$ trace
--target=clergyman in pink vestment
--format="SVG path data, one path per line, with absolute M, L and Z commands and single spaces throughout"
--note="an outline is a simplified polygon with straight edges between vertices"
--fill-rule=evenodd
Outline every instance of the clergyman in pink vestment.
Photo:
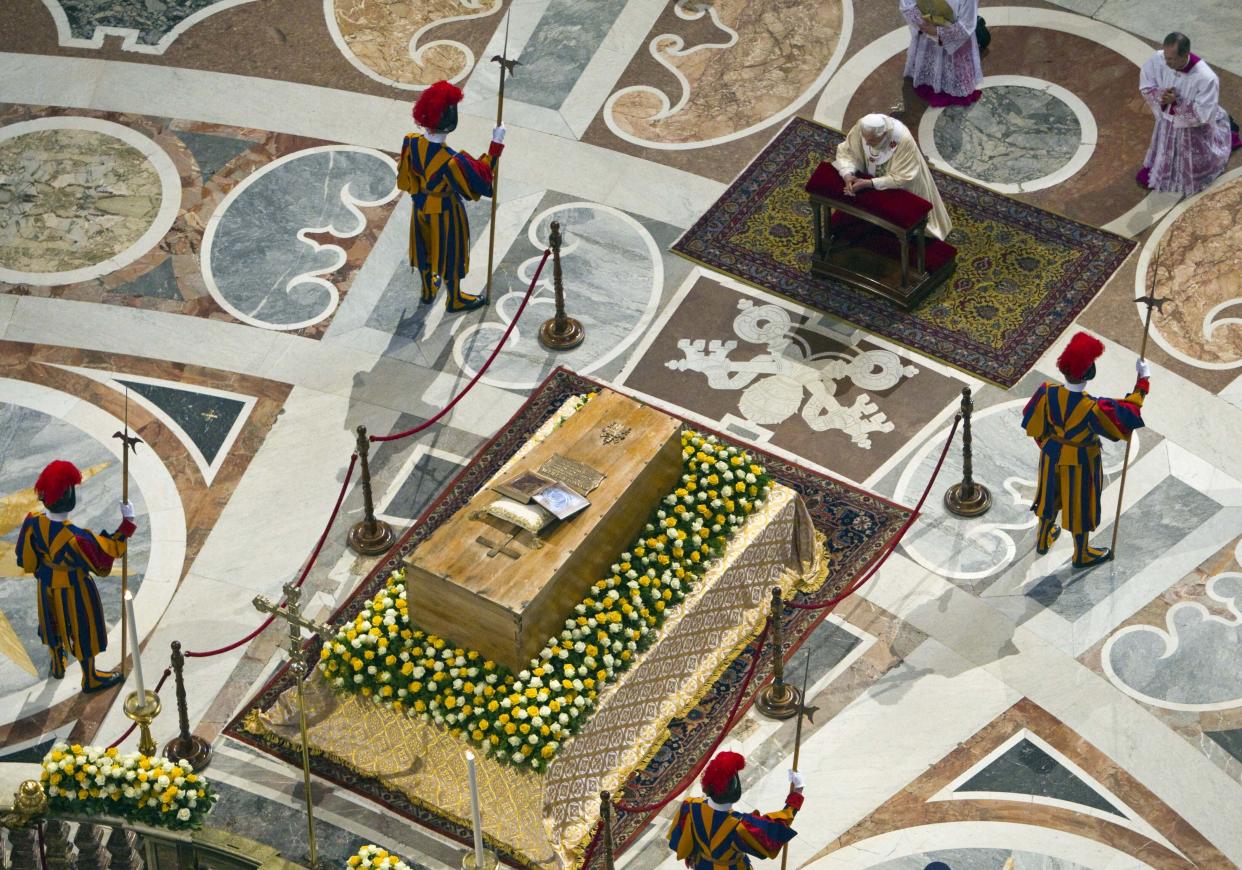
M 1163 47 L 1144 63 L 1140 72 L 1140 91 L 1156 118 L 1150 146 L 1136 178 L 1143 186 L 1159 191 L 1193 194 L 1203 190 L 1224 171 L 1232 149 L 1242 144 L 1231 130 L 1228 113 L 1219 104 L 1219 79 L 1206 63 L 1190 51 L 1190 40 L 1181 33 L 1172 33 L 1165 39 Z
M 932 106 L 968 105 L 978 100 L 981 92 L 977 89 L 983 76 L 976 34 L 978 0 L 900 0 L 899 10 L 910 26 L 911 38 L 904 75 L 912 80 L 915 92 Z

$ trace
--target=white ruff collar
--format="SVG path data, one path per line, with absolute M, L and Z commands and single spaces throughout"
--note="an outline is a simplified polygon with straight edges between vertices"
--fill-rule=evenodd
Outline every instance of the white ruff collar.
M 706 802 L 711 809 L 718 812 L 731 812 L 734 803 L 719 804 L 709 797 L 706 798 Z
M 424 136 L 428 141 L 443 145 L 447 137 L 447 132 L 432 132 L 428 131 Z
M 49 519 L 58 522 L 65 523 L 69 516 L 68 512 L 49 512 L 46 514 Z
M 1067 383 L 1064 386 L 1067 391 L 1075 393 L 1081 393 L 1085 391 L 1086 382 L 1078 383 L 1079 384 Z

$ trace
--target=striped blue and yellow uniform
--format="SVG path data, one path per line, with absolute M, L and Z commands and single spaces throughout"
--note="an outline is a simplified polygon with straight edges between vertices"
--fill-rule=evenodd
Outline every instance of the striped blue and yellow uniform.
M 61 661 L 60 654 L 68 654 L 84 663 L 107 648 L 107 632 L 102 604 L 92 574 L 107 575 L 111 571 L 113 559 L 121 557 L 126 551 L 126 539 L 135 527 L 127 520 L 115 533 L 95 533 L 68 523 L 53 520 L 44 513 L 36 512 L 27 516 L 20 530 L 16 547 L 18 564 L 26 573 L 35 575 L 38 585 L 38 614 L 40 639 L 52 652 L 54 664 Z
M 494 143 L 488 154 L 477 160 L 444 144 L 433 142 L 418 134 L 409 134 L 404 138 L 398 172 L 398 187 L 411 195 L 413 203 L 409 245 L 411 265 L 419 270 L 422 281 L 422 302 L 432 302 L 439 285 L 446 288 L 446 308 L 458 311 L 469 298 L 461 295 L 460 282 L 469 269 L 470 232 L 463 200 L 475 200 L 492 195 L 492 166 L 502 147 Z
M 1100 521 L 1100 500 L 1103 484 L 1100 437 L 1115 441 L 1129 437 L 1132 431 L 1143 426 L 1140 408 L 1149 389 L 1147 379 L 1140 379 L 1131 393 L 1121 400 L 1093 397 L 1085 393 L 1072 391 L 1061 385 L 1045 383 L 1034 394 L 1024 409 L 1022 424 L 1027 434 L 1036 440 L 1041 450 L 1036 493 L 1032 511 L 1045 520 L 1052 520 L 1060 513 L 1062 526 L 1077 535 L 1096 529 Z
M 781 848 L 796 835 L 790 826 L 803 800 L 802 793 L 790 792 L 783 809 L 775 813 L 764 814 L 714 810 L 703 798 L 692 798 L 684 800 L 668 833 L 669 845 L 679 859 L 694 870 L 745 870 L 751 866 L 750 857 L 773 858 L 780 854 Z

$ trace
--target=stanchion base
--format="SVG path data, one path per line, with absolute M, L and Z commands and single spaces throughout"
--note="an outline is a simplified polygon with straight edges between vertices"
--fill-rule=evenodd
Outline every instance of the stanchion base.
M 495 853 L 486 849 L 483 850 L 483 867 L 476 867 L 475 856 L 473 849 L 468 849 L 462 858 L 461 866 L 462 870 L 495 870 L 498 866 L 498 859 Z
M 373 528 L 368 531 L 366 520 L 360 521 L 351 528 L 348 537 L 348 547 L 358 554 L 371 556 L 383 554 L 391 547 L 395 539 L 395 533 L 391 526 L 382 520 L 376 519 Z
M 212 748 L 210 743 L 196 735 L 189 735 L 188 739 L 183 741 L 180 736 L 174 738 L 167 743 L 164 748 L 164 756 L 175 762 L 184 761 L 191 765 L 195 772 L 200 772 L 209 765 L 213 754 Z
M 565 350 L 573 348 L 582 343 L 585 337 L 585 331 L 580 322 L 571 317 L 566 317 L 561 327 L 558 331 L 556 317 L 544 321 L 539 331 L 539 341 L 546 348 L 553 350 Z
M 965 517 L 977 517 L 987 512 L 991 505 L 991 496 L 987 488 L 978 482 L 974 482 L 970 490 L 965 490 L 960 482 L 951 486 L 946 492 L 944 498 L 945 507 L 953 514 Z
M 773 682 L 763 687 L 756 696 L 755 706 L 761 714 L 769 718 L 781 720 L 794 717 L 801 708 L 801 694 L 798 689 L 786 683 L 779 683 Z

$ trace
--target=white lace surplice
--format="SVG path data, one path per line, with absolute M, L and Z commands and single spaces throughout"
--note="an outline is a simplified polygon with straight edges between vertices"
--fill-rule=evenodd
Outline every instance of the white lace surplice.
M 924 19 L 915 0 L 900 0 L 900 12 L 910 25 L 911 39 L 904 75 L 911 78 L 915 87 L 927 85 L 937 92 L 959 97 L 969 96 L 977 89 L 982 77 L 981 61 L 975 34 L 978 0 L 947 0 L 947 5 L 953 9 L 956 19 L 954 23 L 937 27 L 938 41 L 918 30 Z
M 1230 156 L 1232 139 L 1227 114 L 1219 103 L 1219 79 L 1207 64 L 1198 58 L 1187 71 L 1175 71 L 1166 64 L 1162 50 L 1157 52 L 1142 65 L 1140 76 L 1140 91 L 1155 116 L 1155 128 L 1143 165 L 1148 172 L 1146 184 L 1154 190 L 1193 194 L 1203 189 L 1223 172 Z M 1177 99 L 1168 109 L 1160 105 L 1160 95 L 1166 88 L 1173 88 Z

